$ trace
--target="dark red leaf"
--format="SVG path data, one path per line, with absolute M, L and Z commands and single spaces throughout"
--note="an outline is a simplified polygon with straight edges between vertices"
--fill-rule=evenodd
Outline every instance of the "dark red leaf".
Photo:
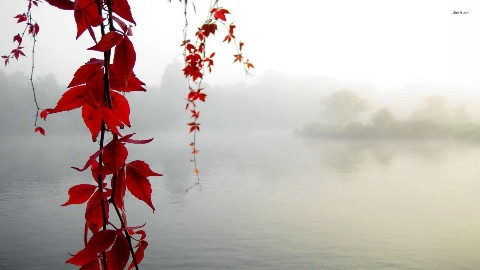
M 15 18 L 17 19 L 17 23 L 21 23 L 22 22 L 27 21 L 27 17 L 25 13 L 21 14 L 19 14 L 14 17 Z
M 99 261 L 100 260 L 97 259 L 93 260 L 88 263 L 83 265 L 79 270 L 101 270 Z
M 65 262 L 68 263 L 80 266 L 84 265 L 88 263 L 97 258 L 97 254 L 102 252 L 108 249 L 114 242 L 117 236 L 117 232 L 114 230 L 103 230 L 98 232 L 94 233 L 88 242 L 85 248 L 76 253 L 73 257 Z
M 74 8 L 74 4 L 72 1 L 66 0 L 44 0 L 51 5 L 60 9 L 67 10 L 73 10 Z
M 107 201 L 107 197 L 111 195 L 111 191 L 106 189 L 104 193 L 100 193 L 98 189 L 89 200 L 86 207 L 85 217 L 87 224 L 88 228 L 93 232 L 98 232 L 103 225 L 103 218 L 102 201 L 103 199 L 103 203 L 105 210 L 107 220 L 109 216 L 109 206 Z
M 136 24 L 132 16 L 131 10 L 127 0 L 115 0 L 117 1 L 112 1 L 112 9 L 114 13 L 115 13 L 122 18 L 134 24 Z
M 95 191 L 97 187 L 97 186 L 92 185 L 88 184 L 81 184 L 71 187 L 68 192 L 69 196 L 69 200 L 60 206 L 65 206 L 73 204 L 82 204 L 86 202 L 92 195 Z
M 137 249 L 135 253 L 135 256 L 137 264 L 138 264 L 143 260 L 144 256 L 144 252 L 145 250 L 148 246 L 148 243 L 149 242 L 141 240 L 143 241 L 140 241 L 137 247 Z M 129 270 L 133 268 L 134 268 L 134 263 L 132 262 L 129 266 Z
M 18 33 L 17 36 L 16 34 L 13 38 L 14 43 L 15 41 L 18 42 L 19 46 L 22 42 L 22 38 Z
M 130 251 L 128 242 L 124 235 L 120 232 L 117 232 L 117 236 L 115 242 L 112 247 L 110 251 L 108 251 L 106 256 L 107 258 L 107 269 L 116 269 L 120 270 L 124 269 L 128 262 L 130 255 Z

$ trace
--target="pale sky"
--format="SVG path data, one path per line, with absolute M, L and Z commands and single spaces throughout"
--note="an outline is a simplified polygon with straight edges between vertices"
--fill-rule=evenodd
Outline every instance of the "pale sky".
M 380 90 L 388 90 L 412 83 L 421 83 L 431 85 L 480 89 L 480 41 L 480 10 L 476 0 L 342 0 L 330 1 L 308 0 L 287 1 L 221 0 L 222 5 L 233 13 L 228 17 L 237 24 L 237 37 L 245 42 L 245 55 L 255 64 L 254 77 L 247 77 L 239 65 L 231 65 L 234 49 L 223 44 L 217 52 L 214 75 L 208 80 L 212 83 L 251 81 L 272 69 L 289 75 L 318 76 L 331 78 L 347 83 L 363 82 L 373 85 Z M 183 23 L 183 6 L 177 2 L 168 4 L 166 0 L 131 0 L 133 15 L 138 24 L 134 31 L 133 41 L 137 52 L 136 74 L 148 85 L 159 85 L 165 66 L 176 58 L 180 60 Z M 73 12 L 62 11 L 44 4 L 42 8 L 35 10 L 41 28 L 38 40 L 36 59 L 36 71 L 38 75 L 55 74 L 61 83 L 69 81 L 77 67 L 92 57 L 102 57 L 97 53 L 83 50 L 94 44 L 86 34 L 76 43 Z M 2 30 L 0 34 L 0 55 L 8 53 L 12 46 L 11 39 L 19 31 L 12 17 L 21 12 L 26 1 L 0 0 Z M 5 70 L 9 73 L 20 70 L 28 71 L 30 57 L 18 63 L 14 61 Z M 197 13 L 201 18 L 205 17 L 205 4 L 210 1 L 195 1 Z M 195 20 L 190 17 L 190 30 L 195 30 Z M 453 14 L 454 10 L 469 14 Z M 220 43 L 223 35 L 212 43 Z M 193 8 L 188 9 L 193 16 Z

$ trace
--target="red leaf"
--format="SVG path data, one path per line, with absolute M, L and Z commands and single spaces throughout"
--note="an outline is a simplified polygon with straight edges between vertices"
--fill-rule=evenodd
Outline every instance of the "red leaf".
M 17 60 L 18 60 L 18 59 L 20 55 L 25 56 L 25 55 L 21 49 L 23 49 L 23 47 L 18 47 L 17 49 L 13 49 L 11 52 Z
M 72 187 L 71 187 L 68 192 L 69 196 L 69 200 L 60 206 L 65 206 L 73 204 L 82 204 L 86 202 L 92 195 L 95 191 L 97 187 L 93 185 L 87 184 L 80 184 Z
M 109 214 L 109 206 L 106 198 L 111 195 L 111 190 L 105 190 L 105 192 L 101 193 L 97 189 L 88 202 L 86 207 L 85 218 L 86 219 L 88 228 L 93 232 L 97 232 L 103 225 L 102 199 L 106 213 L 105 213 L 108 220 Z
M 114 230 L 104 230 L 94 233 L 88 242 L 85 248 L 76 253 L 73 257 L 65 262 L 68 263 L 80 266 L 84 265 L 88 263 L 97 258 L 97 254 L 102 252 L 108 249 L 114 242 L 118 233 Z
M 119 120 L 129 127 L 131 126 L 129 118 L 130 114 L 130 107 L 127 99 L 122 95 L 118 93 L 112 91 L 111 93 L 112 103 L 113 110 Z
M 103 67 L 103 60 L 92 58 L 87 63 L 83 65 L 75 72 L 74 77 L 70 83 L 68 87 L 71 87 L 86 83 L 91 77 L 93 75 L 99 70 Z
M 117 1 L 112 1 L 112 9 L 114 13 L 115 13 L 122 18 L 134 24 L 136 24 L 132 16 L 131 10 L 127 0 L 115 0 Z
M 108 167 L 111 170 L 116 174 L 119 169 L 124 166 L 126 160 L 128 155 L 128 151 L 124 144 L 118 140 L 113 140 L 104 148 L 103 155 L 103 162 L 107 168 Z
M 89 167 L 96 162 L 96 159 L 100 154 L 103 151 L 104 147 L 96 152 L 91 156 L 89 158 L 86 163 L 82 169 L 75 167 L 71 167 L 74 169 L 78 171 L 84 171 Z M 95 179 L 95 176 L 94 177 Z
M 200 124 L 195 122 L 191 122 L 187 124 L 190 126 L 190 131 L 188 132 L 192 132 L 196 130 L 199 131 L 200 129 Z
M 19 14 L 14 17 L 15 18 L 17 19 L 17 23 L 21 23 L 22 22 L 27 21 L 27 17 L 25 13 L 21 14 Z
M 130 75 L 128 82 L 126 84 L 124 78 L 123 79 L 118 75 L 117 74 L 116 70 L 117 70 L 116 66 L 112 64 L 111 66 L 110 64 L 110 87 L 115 90 L 124 92 L 139 91 L 146 91 L 144 87 L 143 86 L 145 85 L 142 81 L 137 78 L 133 72 Z
M 74 15 L 77 26 L 77 39 L 83 34 L 85 30 L 90 29 L 93 27 L 99 26 L 103 21 L 103 17 L 99 14 L 97 5 L 96 0 L 76 0 L 74 4 Z M 94 38 L 94 36 L 91 37 Z
M 101 52 L 105 52 L 109 50 L 115 46 L 123 39 L 123 35 L 120 34 L 114 31 L 111 31 L 104 35 L 101 39 L 96 45 L 89 48 L 87 49 L 89 50 L 93 50 Z
M 84 121 L 85 124 L 89 130 L 92 136 L 92 141 L 96 141 L 96 139 L 101 129 L 102 121 L 102 117 L 101 108 L 94 108 L 91 106 L 87 104 L 85 104 L 82 108 L 82 117 Z
M 163 176 L 162 174 L 152 171 L 150 167 L 146 162 L 140 160 L 136 160 L 129 163 L 128 166 L 131 169 L 133 169 L 142 175 L 146 177 L 153 176 Z
M 83 98 L 84 93 L 86 89 L 86 87 L 82 85 L 82 86 L 73 87 L 65 92 L 59 100 L 55 108 L 42 111 L 41 117 L 45 119 L 48 114 L 58 113 L 59 112 L 72 110 L 83 106 L 85 102 Z
M 14 41 L 18 42 L 19 46 L 22 42 L 22 37 L 18 34 L 13 37 L 13 42 L 16 42 Z
M 132 43 L 128 37 L 124 37 L 118 44 L 115 49 L 114 57 L 113 62 L 114 67 L 112 67 L 115 71 L 116 76 L 118 76 L 119 83 L 123 86 L 127 86 L 135 64 L 136 58 L 136 54 Z
M 79 270 L 101 270 L 99 260 L 97 259 L 95 260 L 93 260 L 88 263 L 83 265 Z
M 137 264 L 140 264 L 144 257 L 144 252 L 145 250 L 148 246 L 148 242 L 143 240 L 138 243 L 137 249 L 135 253 L 135 256 Z M 128 270 L 132 269 L 134 267 L 134 263 L 132 262 L 129 266 Z
M 238 62 L 236 61 L 242 62 L 243 57 L 242 54 L 235 54 L 234 57 L 234 62 L 232 63 Z
M 213 13 L 216 20 L 221 20 L 226 21 L 226 20 L 225 14 L 229 14 L 231 13 L 227 10 L 225 9 L 217 9 L 215 8 L 211 10 L 211 13 Z
M 36 22 L 33 27 L 33 32 L 35 36 L 39 33 L 40 28 L 38 24 Z
M 147 177 L 150 176 L 161 176 L 161 174 L 156 173 L 151 170 L 149 166 L 145 162 L 136 160 L 138 161 L 133 161 L 126 166 L 126 185 L 130 192 L 138 199 L 144 201 L 148 205 L 154 210 L 155 209 L 151 200 L 151 196 L 152 190 L 151 185 Z
M 74 8 L 74 3 L 68 0 L 44 0 L 51 5 L 60 9 L 67 10 L 73 10 Z
M 86 83 L 86 90 L 84 91 L 83 98 L 84 99 L 86 103 L 95 108 L 103 107 L 104 105 L 104 74 L 103 70 L 98 70 L 100 71 L 95 72 Z
M 41 127 L 37 127 L 39 126 L 35 127 L 34 132 L 37 132 L 44 136 L 45 136 L 45 130 Z
M 124 269 L 128 262 L 130 255 L 129 245 L 127 240 L 122 232 L 117 232 L 117 237 L 110 251 L 108 251 L 106 255 L 107 259 L 107 269 L 120 269 L 118 270 Z

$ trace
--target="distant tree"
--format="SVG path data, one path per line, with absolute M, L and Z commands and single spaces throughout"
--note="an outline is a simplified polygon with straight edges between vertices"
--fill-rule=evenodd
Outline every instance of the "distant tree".
M 450 120 L 450 114 L 445 97 L 441 96 L 431 96 L 425 98 L 422 103 L 418 109 L 414 111 L 410 117 L 410 120 L 413 121 L 428 122 L 437 125 L 444 124 L 448 124 Z
M 399 122 L 395 115 L 387 108 L 382 108 L 373 113 L 373 114 L 371 118 L 371 123 L 372 123 L 374 127 L 381 128 L 392 127 L 397 124 Z
M 364 113 L 370 109 L 370 105 L 366 99 L 360 98 L 357 94 L 352 91 L 348 90 L 339 90 L 324 98 L 322 100 L 320 104 L 321 106 L 321 114 L 325 121 L 335 125 L 341 126 L 345 126 L 349 124 L 358 120 L 362 113 Z

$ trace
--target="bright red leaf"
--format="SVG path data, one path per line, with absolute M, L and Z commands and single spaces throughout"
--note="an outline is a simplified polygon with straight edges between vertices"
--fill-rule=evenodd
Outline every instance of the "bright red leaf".
M 82 204 L 86 202 L 92 195 L 95 191 L 97 187 L 97 186 L 92 185 L 88 184 L 81 184 L 71 187 L 68 192 L 69 196 L 69 200 L 60 206 L 65 206 L 73 204 Z
M 103 17 L 99 14 L 97 5 L 96 0 L 76 0 L 74 3 L 74 15 L 77 26 L 77 39 L 83 34 L 85 30 L 89 29 L 90 35 L 91 33 L 93 40 L 95 37 L 93 34 L 92 28 L 100 25 L 103 21 Z
M 80 67 L 75 73 L 73 78 L 68 87 L 71 87 L 86 83 L 91 77 L 93 75 L 103 67 L 103 60 L 92 58 L 85 64 Z
M 151 170 L 148 164 L 143 161 L 137 160 L 133 161 L 126 165 L 126 185 L 128 189 L 134 196 L 140 200 L 141 200 L 148 204 L 154 211 L 155 209 L 151 200 L 151 196 L 152 190 L 151 185 L 147 177 L 150 176 L 161 176 L 161 174 L 156 173 Z
M 221 20 L 226 21 L 226 14 L 230 14 L 231 13 L 227 10 L 222 8 L 220 9 L 215 8 L 211 10 L 211 13 L 213 13 L 216 20 Z
M 124 37 L 118 44 L 115 49 L 114 57 L 113 62 L 112 69 L 114 69 L 117 77 L 118 83 L 122 86 L 126 87 L 128 85 L 130 77 L 132 74 L 136 59 L 136 54 L 132 43 L 128 37 Z
M 105 52 L 111 49 L 115 46 L 123 39 L 123 35 L 120 34 L 114 31 L 111 31 L 104 35 L 101 39 L 96 45 L 89 48 L 87 49 L 89 50 L 93 50 L 101 52 Z

